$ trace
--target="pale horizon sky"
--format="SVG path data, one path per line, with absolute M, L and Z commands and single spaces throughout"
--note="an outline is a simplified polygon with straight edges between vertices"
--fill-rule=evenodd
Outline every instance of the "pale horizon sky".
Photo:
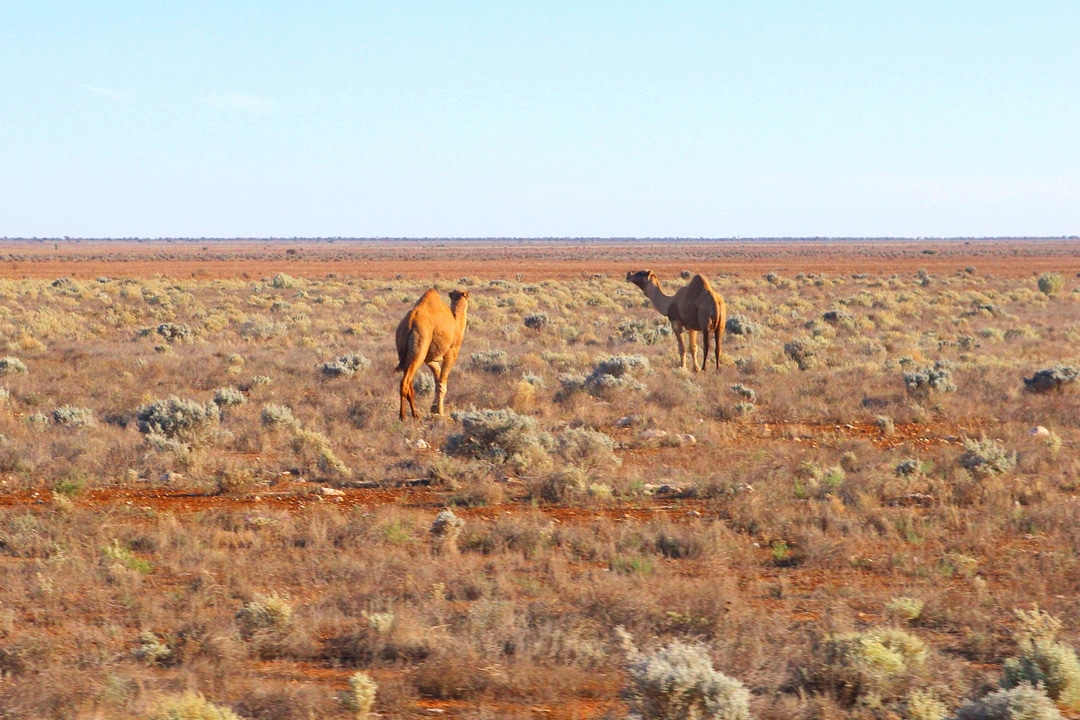
M 133 2 L 41 2 L 0 7 L 0 237 L 884 237 L 1067 236 L 1080 231 L 1080 2 L 592 2 Z

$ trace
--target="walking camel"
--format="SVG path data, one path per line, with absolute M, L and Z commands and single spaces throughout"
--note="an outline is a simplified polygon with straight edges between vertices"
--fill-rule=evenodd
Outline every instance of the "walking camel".
M 447 306 L 435 289 L 429 289 L 402 320 L 396 331 L 396 344 L 399 362 L 395 370 L 404 372 L 400 387 L 400 419 L 405 420 L 406 400 L 414 418 L 419 418 L 415 405 L 415 392 L 413 385 L 415 374 L 422 364 L 427 364 L 434 374 L 436 382 L 435 398 L 430 412 L 444 416 L 444 403 L 448 376 L 457 359 L 467 324 L 468 291 L 454 291 L 450 292 L 451 306 Z
M 701 331 L 703 339 L 703 354 L 701 370 L 706 370 L 709 355 L 710 335 L 715 339 L 715 361 L 717 372 L 720 368 L 721 342 L 726 323 L 727 311 L 723 298 L 713 290 L 706 278 L 699 274 L 694 275 L 688 284 L 671 295 L 665 294 L 656 276 L 650 269 L 626 274 L 626 280 L 639 287 L 652 302 L 656 310 L 669 319 L 677 341 L 682 369 L 686 368 L 687 353 L 683 338 L 683 330 L 687 331 L 690 357 L 692 369 L 697 373 L 696 352 L 696 334 Z

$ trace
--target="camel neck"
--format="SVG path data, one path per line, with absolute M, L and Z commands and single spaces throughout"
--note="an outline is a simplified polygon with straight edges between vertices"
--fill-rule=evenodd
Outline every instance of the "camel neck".
M 457 325 L 459 329 L 464 330 L 467 323 L 467 316 L 468 304 L 463 300 L 459 300 L 452 304 L 451 311 Z
M 674 295 L 668 295 L 663 292 L 658 282 L 648 284 L 645 289 L 645 293 L 659 313 L 666 315 L 674 299 Z

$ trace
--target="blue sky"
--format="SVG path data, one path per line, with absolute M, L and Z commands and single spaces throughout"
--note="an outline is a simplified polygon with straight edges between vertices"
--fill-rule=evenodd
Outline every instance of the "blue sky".
M 273 2 L 57 2 L 37 0 L 0 4 L 0 236 L 146 237 L 327 236 L 951 236 L 1080 234 L 1080 2 L 821 2 L 760 0 L 741 2 Z

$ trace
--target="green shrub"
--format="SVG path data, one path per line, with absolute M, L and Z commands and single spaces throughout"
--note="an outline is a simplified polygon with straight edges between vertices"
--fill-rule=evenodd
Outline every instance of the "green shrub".
M 1069 366 L 1058 365 L 1054 367 L 1038 371 L 1030 378 L 1023 378 L 1025 389 L 1035 393 L 1048 393 L 1053 391 L 1062 392 L 1066 386 L 1075 382 L 1080 374 L 1076 368 Z
M 19 374 L 27 372 L 27 367 L 22 361 L 17 358 L 8 356 L 0 359 L 0 376 L 11 374 Z
M 1047 295 L 1054 295 L 1060 293 L 1064 285 L 1063 277 L 1058 272 L 1048 272 L 1040 275 L 1037 281 L 1038 287 L 1040 291 Z
M 228 709 L 215 705 L 207 700 L 200 694 L 190 692 L 183 695 L 170 698 L 161 701 L 149 717 L 149 720 L 243 720 L 240 716 Z
M 733 314 L 726 319 L 725 329 L 728 334 L 742 336 L 759 335 L 762 331 L 762 326 L 749 320 L 743 316 L 738 314 Z
M 193 336 L 191 329 L 187 326 L 169 322 L 158 325 L 155 332 L 169 343 L 182 342 L 190 342 Z
M 223 387 L 215 390 L 213 401 L 219 408 L 238 406 L 246 403 L 246 396 L 238 389 L 231 387 Z
M 1035 608 L 1031 611 L 1015 610 L 1021 626 L 1016 633 L 1020 655 L 1006 660 L 1002 685 L 1006 688 L 1012 688 L 1026 683 L 1041 686 L 1049 697 L 1072 710 L 1080 710 L 1080 662 L 1073 648 L 1055 640 L 1062 624 L 1050 615 Z
M 849 706 L 857 705 L 876 706 L 897 696 L 907 678 L 923 666 L 928 652 L 925 643 L 917 637 L 901 630 L 885 628 L 837 635 L 828 638 L 821 648 L 819 662 L 812 675 L 814 684 L 823 689 L 830 689 L 842 704 Z
M 947 706 L 939 700 L 931 693 L 920 690 L 914 690 L 906 698 L 904 704 L 904 720 L 944 720 L 948 714 Z
M 650 372 L 650 365 L 648 359 L 639 355 L 618 355 L 607 358 L 596 365 L 591 373 L 582 381 L 582 388 L 592 395 L 599 397 L 609 397 L 620 392 L 633 391 L 644 391 L 648 389 L 646 385 L 633 376 Z
M 217 425 L 220 415 L 218 407 L 212 403 L 202 404 L 192 400 L 187 400 L 172 396 L 165 400 L 158 400 L 137 409 L 135 415 L 139 430 L 145 434 L 153 434 L 192 443 L 203 441 L 211 429 Z
M 346 355 L 339 357 L 332 361 L 324 363 L 320 366 L 320 371 L 324 376 L 332 378 L 337 377 L 351 377 L 355 374 L 365 370 L 371 365 L 370 360 L 360 353 L 351 353 Z
M 341 695 L 342 705 L 348 710 L 354 713 L 356 720 L 365 720 L 370 716 L 376 696 L 377 688 L 376 682 L 364 671 L 358 671 L 349 677 L 349 691 Z
M 289 407 L 282 405 L 271 403 L 266 403 L 261 412 L 260 419 L 263 426 L 277 428 L 283 427 L 292 429 L 296 429 L 300 427 L 300 423 L 295 417 Z
M 548 316 L 545 312 L 542 311 L 524 316 L 523 323 L 527 328 L 540 331 L 549 325 L 549 320 Z
M 249 640 L 257 631 L 283 631 L 291 627 L 293 610 L 288 600 L 274 594 L 269 596 L 258 595 L 254 599 L 243 606 L 236 614 L 236 619 L 242 637 Z
M 684 644 L 677 641 L 652 654 L 633 658 L 629 664 L 628 670 L 632 682 L 635 708 L 644 720 L 671 720 L 684 718 L 698 720 L 748 720 L 750 694 L 742 683 L 714 669 L 705 648 Z
M 96 425 L 92 410 L 85 408 L 81 408 L 70 405 L 65 405 L 53 410 L 52 415 L 54 422 L 60 425 L 68 427 L 86 427 Z
M 817 366 L 817 353 L 815 347 L 809 340 L 801 339 L 796 339 L 784 344 L 784 350 L 785 354 L 796 363 L 800 370 L 806 370 L 811 369 Z
M 1017 460 L 1017 456 L 1015 451 L 1010 454 L 995 441 L 984 438 L 977 441 L 966 437 L 963 441 L 964 451 L 959 458 L 959 464 L 977 478 L 982 478 L 1005 474 L 1014 470 Z
M 1010 689 L 1004 689 L 990 694 L 978 700 L 969 701 L 956 712 L 956 720 L 1061 720 L 1062 716 L 1055 704 L 1040 688 L 1024 683 Z
M 555 442 L 555 452 L 563 461 L 584 469 L 596 469 L 616 467 L 622 462 L 614 453 L 614 440 L 604 433 L 582 428 L 567 429 L 557 436 Z
M 917 371 L 903 373 L 903 381 L 908 394 L 916 399 L 925 399 L 933 392 L 954 392 L 957 388 L 953 382 L 951 373 L 952 367 L 948 361 L 937 361 L 933 366 L 925 367 Z
M 472 368 L 486 373 L 498 375 L 505 374 L 510 368 L 510 363 L 506 353 L 501 350 L 492 350 L 473 353 L 470 357 L 470 368 Z
M 510 409 L 486 410 L 453 413 L 452 418 L 462 423 L 463 433 L 448 437 L 445 449 L 448 453 L 477 459 L 510 464 L 520 472 L 533 468 L 545 467 L 550 464 L 550 450 L 553 444 L 551 435 L 538 429 L 536 419 L 519 414 Z

